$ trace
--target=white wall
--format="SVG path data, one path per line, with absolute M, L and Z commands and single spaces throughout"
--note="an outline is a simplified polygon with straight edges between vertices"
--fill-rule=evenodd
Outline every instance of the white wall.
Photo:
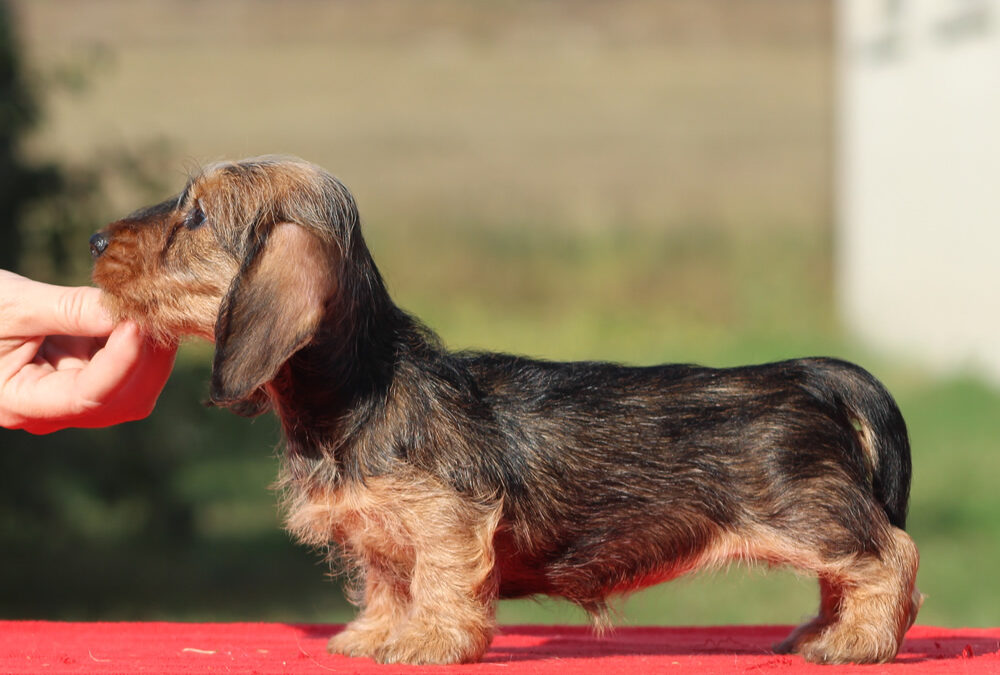
M 1000 0 L 838 0 L 839 44 L 838 236 L 837 269 L 840 305 L 851 329 L 876 345 L 919 359 L 934 367 L 976 369 L 1000 383 Z

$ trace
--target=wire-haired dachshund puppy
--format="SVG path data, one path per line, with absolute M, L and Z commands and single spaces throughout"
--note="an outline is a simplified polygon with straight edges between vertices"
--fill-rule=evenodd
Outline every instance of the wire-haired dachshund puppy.
M 894 658 L 922 600 L 915 587 L 919 553 L 904 529 L 911 473 L 908 438 L 903 418 L 889 393 L 864 369 L 841 361 L 818 358 L 726 369 L 681 365 L 630 367 L 600 362 L 557 363 L 494 353 L 447 351 L 432 332 L 394 304 L 362 238 L 355 201 L 342 183 L 321 169 L 299 160 L 267 157 L 209 166 L 189 181 L 180 195 L 112 223 L 89 241 L 96 262 L 94 276 L 115 316 L 136 321 L 162 341 L 195 334 L 215 342 L 210 400 L 246 416 L 273 408 L 282 421 L 287 444 L 281 477 L 288 527 L 300 541 L 338 553 L 349 565 L 360 615 L 329 642 L 331 651 L 389 662 L 452 663 L 479 660 L 491 642 L 497 599 L 545 594 L 566 598 L 588 611 L 598 627 L 606 624 L 608 598 L 733 559 L 791 565 L 819 576 L 820 612 L 775 648 L 819 663 L 884 662 Z

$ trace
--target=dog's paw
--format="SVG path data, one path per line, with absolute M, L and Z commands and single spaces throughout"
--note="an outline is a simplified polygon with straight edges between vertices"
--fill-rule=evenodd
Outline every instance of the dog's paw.
M 893 660 L 898 650 L 898 645 L 892 635 L 880 635 L 861 630 L 854 630 L 850 627 L 837 624 L 820 634 L 813 636 L 799 642 L 794 650 L 807 661 L 823 665 L 864 664 L 886 663 Z
M 488 647 L 491 636 L 477 633 L 443 629 L 436 627 L 419 631 L 408 628 L 394 635 L 382 645 L 376 648 L 372 656 L 378 662 L 388 664 L 412 664 L 416 665 L 435 664 L 441 665 L 473 662 L 479 660 Z
M 351 657 L 373 657 L 377 649 L 385 643 L 388 637 L 388 632 L 371 628 L 366 629 L 353 627 L 349 625 L 342 631 L 332 636 L 329 641 L 327 647 L 329 652 Z
M 790 654 L 799 653 L 802 649 L 804 645 L 813 640 L 816 640 L 821 631 L 830 623 L 821 617 L 817 617 L 793 629 L 791 634 L 782 641 L 773 645 L 772 650 L 777 654 Z

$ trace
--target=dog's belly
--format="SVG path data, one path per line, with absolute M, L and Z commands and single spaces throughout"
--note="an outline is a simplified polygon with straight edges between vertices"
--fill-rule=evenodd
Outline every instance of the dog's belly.
M 495 570 L 498 578 L 499 596 L 503 598 L 516 598 L 540 594 L 558 594 L 546 574 L 545 560 L 538 556 L 532 556 L 520 551 L 508 531 L 501 531 L 494 536 Z
M 563 597 L 584 605 L 602 601 L 610 595 L 629 592 L 674 579 L 696 569 L 731 557 L 728 537 L 720 532 L 708 533 L 702 536 L 677 538 L 670 540 L 610 541 L 601 546 L 579 542 L 569 542 L 543 553 L 526 553 L 517 544 L 508 530 L 502 530 L 494 537 L 495 570 L 498 577 L 499 595 L 503 598 L 516 598 L 541 594 Z

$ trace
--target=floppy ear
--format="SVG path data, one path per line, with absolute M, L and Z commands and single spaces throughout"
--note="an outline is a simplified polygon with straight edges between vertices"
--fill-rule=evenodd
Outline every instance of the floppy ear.
M 330 260 L 320 239 L 304 228 L 290 223 L 281 223 L 272 228 L 261 248 L 250 254 L 222 302 L 215 329 L 216 341 L 210 395 L 213 403 L 226 406 L 243 415 L 258 414 L 266 409 L 268 401 L 261 387 L 274 378 L 283 364 L 312 339 L 324 315 L 326 303 L 336 290 L 335 277 Z

